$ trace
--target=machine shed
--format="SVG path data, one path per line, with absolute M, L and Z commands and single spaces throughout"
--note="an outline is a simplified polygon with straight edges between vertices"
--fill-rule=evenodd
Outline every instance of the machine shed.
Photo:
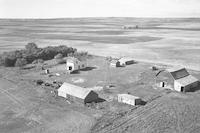
M 76 100 L 84 103 L 84 104 L 94 102 L 98 99 L 98 94 L 93 91 L 89 89 L 80 87 L 75 85 L 70 84 L 65 82 L 66 83 L 63 83 L 61 87 L 58 90 L 58 96 L 60 96 L 70 100 L 73 100 L 78 99 Z

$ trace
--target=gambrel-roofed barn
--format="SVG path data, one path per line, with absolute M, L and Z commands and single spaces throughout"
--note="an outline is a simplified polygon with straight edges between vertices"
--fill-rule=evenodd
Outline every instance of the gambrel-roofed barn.
M 70 84 L 65 82 L 66 83 L 61 84 L 63 85 L 58 89 L 58 96 L 60 96 L 74 101 L 74 100 L 84 103 L 84 104 L 94 102 L 98 99 L 98 94 L 93 91 L 89 89 L 80 87 L 75 85 Z
M 157 73 L 156 78 L 156 82 L 163 82 L 166 84 L 163 87 L 176 90 L 176 91 L 183 92 L 189 91 L 194 88 L 198 86 L 199 84 L 199 80 L 188 73 L 188 72 L 185 68 L 175 67 L 176 68 L 166 69 L 168 70 L 163 70 Z

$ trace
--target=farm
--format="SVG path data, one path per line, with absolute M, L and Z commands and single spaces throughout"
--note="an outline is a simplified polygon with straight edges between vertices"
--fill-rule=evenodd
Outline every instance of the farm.
M 200 80 L 199 53 L 199 28 L 198 19 L 146 19 L 114 18 L 84 18 L 80 19 L 63 19 L 41 20 L 0 20 L 0 39 L 0 52 L 22 49 L 29 42 L 34 42 L 43 48 L 47 46 L 56 46 L 60 44 L 79 49 L 77 51 L 88 51 L 89 55 L 86 62 L 82 63 L 72 58 L 70 63 L 57 62 L 56 59 L 50 59 L 43 62 L 38 61 L 21 67 L 6 67 L 0 66 L 0 132 L 5 133 L 19 133 L 23 132 L 32 133 L 84 133 L 125 132 L 129 133 L 148 132 L 152 133 L 159 132 L 163 132 L 198 133 L 200 129 L 200 111 L 199 96 L 200 98 L 199 86 L 194 90 L 187 92 L 180 92 L 159 86 L 161 81 L 157 83 L 156 76 L 160 71 L 178 66 L 186 68 L 189 74 Z M 65 82 L 81 88 L 91 90 L 97 94 L 101 100 L 97 102 L 88 103 L 84 104 L 75 99 L 70 99 L 56 95 L 58 88 Z M 142 104 L 134 106 L 125 103 L 119 102 L 118 94 L 126 94 L 135 96 L 142 100 Z M 134 61 L 129 64 L 123 63 L 123 57 L 131 57 Z M 122 27 L 128 25 L 138 25 L 137 29 L 125 28 Z M 122 59 L 113 61 L 111 66 L 110 55 L 114 59 L 118 58 Z M 68 71 L 76 69 L 80 70 L 73 73 Z M 79 66 L 75 66 L 74 62 L 78 62 Z M 167 84 L 162 82 L 164 87 Z M 118 65 L 114 64 L 119 61 Z M 130 103 L 130 101 L 125 102 Z

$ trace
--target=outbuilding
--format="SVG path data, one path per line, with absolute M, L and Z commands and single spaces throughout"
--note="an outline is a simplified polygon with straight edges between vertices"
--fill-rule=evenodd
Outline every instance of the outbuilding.
M 169 69 L 163 70 L 157 73 L 156 77 L 156 81 L 158 84 L 158 82 L 162 83 L 160 87 L 163 87 L 175 90 L 180 92 L 184 92 L 189 91 L 194 88 L 198 87 L 199 83 L 199 80 L 193 76 L 189 74 L 187 70 L 185 68 L 175 67 L 174 67 Z
M 110 66 L 113 67 L 120 67 L 120 63 L 117 59 L 113 59 L 112 61 L 111 59 Z
M 86 61 L 82 61 L 74 57 L 68 57 L 66 60 L 66 64 L 67 70 L 70 74 L 71 73 L 75 71 L 79 71 L 77 70 L 83 69 L 87 67 L 87 65 Z
M 121 66 L 124 66 L 134 64 L 134 62 L 133 58 L 128 57 L 124 57 L 118 60 L 119 61 Z
M 119 102 L 131 105 L 136 106 L 136 105 L 140 105 L 142 101 L 141 98 L 128 94 L 118 94 L 118 102 Z
M 63 83 L 61 87 L 58 90 L 58 96 L 64 97 L 65 98 L 71 101 L 75 101 L 79 102 L 84 103 L 84 104 L 93 102 L 97 101 L 98 97 L 98 94 L 96 93 L 92 90 L 85 88 L 84 88 L 71 84 L 64 82 L 66 83 Z

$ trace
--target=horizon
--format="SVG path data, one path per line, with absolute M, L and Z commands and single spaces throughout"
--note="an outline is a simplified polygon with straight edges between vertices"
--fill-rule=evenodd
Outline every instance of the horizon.
M 96 17 L 100 18 L 105 17 L 103 18 L 112 17 L 123 17 L 146 18 L 200 18 L 200 0 L 161 0 L 163 1 L 157 0 L 125 0 L 127 1 L 119 0 L 118 1 L 112 0 L 103 0 L 99 1 L 91 0 L 44 0 L 18 0 L 14 1 L 10 0 L 0 0 L 0 18 L 5 19 L 43 19 L 66 18 L 91 18 Z
M 103 18 L 107 19 L 105 18 L 109 19 L 108 18 L 112 19 L 113 18 L 113 19 L 118 18 L 127 18 L 142 19 L 200 19 L 200 17 L 57 17 L 58 18 L 54 17 L 56 18 L 0 18 L 0 20 L 7 20 L 5 19 L 10 20 L 48 20 L 48 19 L 52 20 L 55 19 L 53 20 L 60 19 L 105 19 Z

